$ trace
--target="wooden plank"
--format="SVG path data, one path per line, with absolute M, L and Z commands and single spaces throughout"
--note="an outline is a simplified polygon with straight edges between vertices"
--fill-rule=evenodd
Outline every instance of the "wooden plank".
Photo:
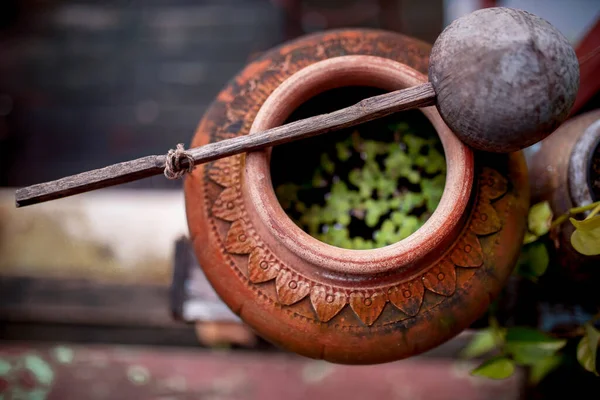
M 194 325 L 190 324 L 175 325 L 167 327 L 129 326 L 101 325 L 90 325 L 59 323 L 14 322 L 0 321 L 0 338 L 6 347 L 17 341 L 33 341 L 46 343 L 57 342 L 68 343 L 129 345 L 202 347 L 198 340 Z
M 186 294 L 187 283 L 190 273 L 190 268 L 198 267 L 195 256 L 189 241 L 187 238 L 180 238 L 175 245 L 175 252 L 173 268 L 173 276 L 169 291 L 169 301 L 172 317 L 178 320 L 183 320 L 184 308 L 184 304 L 186 300 Z
M 522 399 L 526 376 L 523 369 L 519 369 L 511 378 L 501 381 L 469 376 L 470 369 L 476 366 L 476 362 L 458 364 L 449 360 L 425 360 L 417 358 L 373 366 L 351 366 L 337 365 L 287 354 L 259 353 L 229 351 L 211 352 L 188 349 L 98 346 L 80 346 L 26 343 L 11 344 L 0 349 L 0 358 L 6 371 L 0 379 L 0 389 L 12 399 L 20 389 L 26 393 L 19 398 L 35 398 L 29 392 L 36 390 L 37 397 L 49 400 L 92 399 L 215 399 L 232 400 L 236 399 L 287 400 L 342 398 L 347 400 L 360 399 L 426 399 L 449 400 Z
M 206 278 L 195 256 L 190 240 L 186 238 L 180 238 L 176 244 L 174 271 L 171 287 L 171 307 L 174 317 L 183 321 L 193 323 L 214 322 L 226 324 L 233 323 L 239 324 L 243 322 L 221 300 Z
M 169 288 L 161 286 L 146 286 L 107 284 L 101 284 L 90 281 L 75 279 L 42 279 L 26 277 L 3 277 L 0 281 L 0 321 L 24 323 L 45 323 L 117 326 L 170 327 L 183 326 L 180 322 L 173 321 L 169 307 Z

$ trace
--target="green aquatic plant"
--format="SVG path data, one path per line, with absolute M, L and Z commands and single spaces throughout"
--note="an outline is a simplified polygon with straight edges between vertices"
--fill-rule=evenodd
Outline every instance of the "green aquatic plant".
M 439 138 L 433 129 L 419 129 L 418 133 L 414 132 L 407 123 L 396 123 L 386 127 L 387 131 L 374 135 L 368 129 L 354 130 L 338 136 L 342 138 L 332 146 L 323 148 L 318 158 L 318 164 L 304 181 L 282 182 L 275 187 L 276 194 L 283 208 L 297 225 L 314 237 L 324 242 L 338 247 L 363 250 L 381 247 L 395 243 L 411 235 L 428 219 L 439 203 L 445 184 L 446 164 Z

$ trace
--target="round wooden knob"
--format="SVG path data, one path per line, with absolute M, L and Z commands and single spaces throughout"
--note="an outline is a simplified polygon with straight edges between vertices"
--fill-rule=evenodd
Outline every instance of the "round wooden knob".
M 454 21 L 443 31 L 434 44 L 430 58 L 429 79 L 437 93 L 437 107 L 443 119 L 460 139 L 475 149 L 493 152 L 510 152 L 519 150 L 540 141 L 551 133 L 566 119 L 575 100 L 579 85 L 579 65 L 575 52 L 566 38 L 547 21 L 525 11 L 506 8 L 487 8 L 469 14 Z

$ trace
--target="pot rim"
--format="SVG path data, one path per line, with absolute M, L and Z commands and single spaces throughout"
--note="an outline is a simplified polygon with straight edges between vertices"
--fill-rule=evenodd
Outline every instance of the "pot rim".
M 344 249 L 324 243 L 306 233 L 291 220 L 280 205 L 272 185 L 270 171 L 270 149 L 247 153 L 242 188 L 247 206 L 254 209 L 262 227 L 289 251 L 304 261 L 333 272 L 347 274 L 369 274 L 386 272 L 402 267 L 408 267 L 430 257 L 434 249 L 440 258 L 460 227 L 461 221 L 470 199 L 474 181 L 474 157 L 471 149 L 460 141 L 443 121 L 435 107 L 427 107 L 420 109 L 430 121 L 440 137 L 444 150 L 447 168 L 446 182 L 441 200 L 434 212 L 421 228 L 400 242 L 377 249 L 367 250 Z M 369 86 L 391 91 L 418 85 L 427 81 L 426 76 L 411 68 L 394 60 L 374 56 L 352 55 L 332 58 L 315 63 L 300 70 L 281 83 L 266 100 L 260 109 L 250 129 L 251 134 L 281 125 L 297 107 L 312 97 L 332 89 L 351 86 Z
M 591 177 L 590 170 L 596 148 L 600 145 L 600 119 L 597 119 L 587 126 L 582 134 L 573 147 L 568 164 L 568 187 L 573 204 L 578 207 L 594 202 L 592 191 Z

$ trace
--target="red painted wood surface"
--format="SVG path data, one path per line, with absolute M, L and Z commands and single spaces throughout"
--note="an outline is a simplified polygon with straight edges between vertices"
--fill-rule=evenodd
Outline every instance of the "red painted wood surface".
M 468 373 L 470 367 L 449 361 L 421 358 L 374 366 L 357 367 L 336 365 L 285 354 L 245 353 L 232 351 L 208 352 L 186 349 L 125 347 L 121 346 L 78 346 L 5 342 L 0 348 L 0 398 L 11 399 L 20 394 L 22 398 L 58 400 L 105 399 L 169 400 L 192 399 L 259 399 L 263 400 L 276 399 L 412 399 L 442 400 L 447 399 L 476 400 L 481 399 L 516 399 L 520 397 L 523 375 L 519 373 L 504 382 L 471 377 Z
M 600 72 L 600 18 L 598 18 L 595 23 L 581 40 L 576 48 L 576 53 L 580 63 L 580 86 L 577 98 L 571 112 L 571 116 L 575 114 L 600 90 L 600 79 L 598 79 Z
M 485 8 L 496 7 L 498 6 L 497 2 L 498 4 L 497 0 L 480 0 L 480 8 Z

